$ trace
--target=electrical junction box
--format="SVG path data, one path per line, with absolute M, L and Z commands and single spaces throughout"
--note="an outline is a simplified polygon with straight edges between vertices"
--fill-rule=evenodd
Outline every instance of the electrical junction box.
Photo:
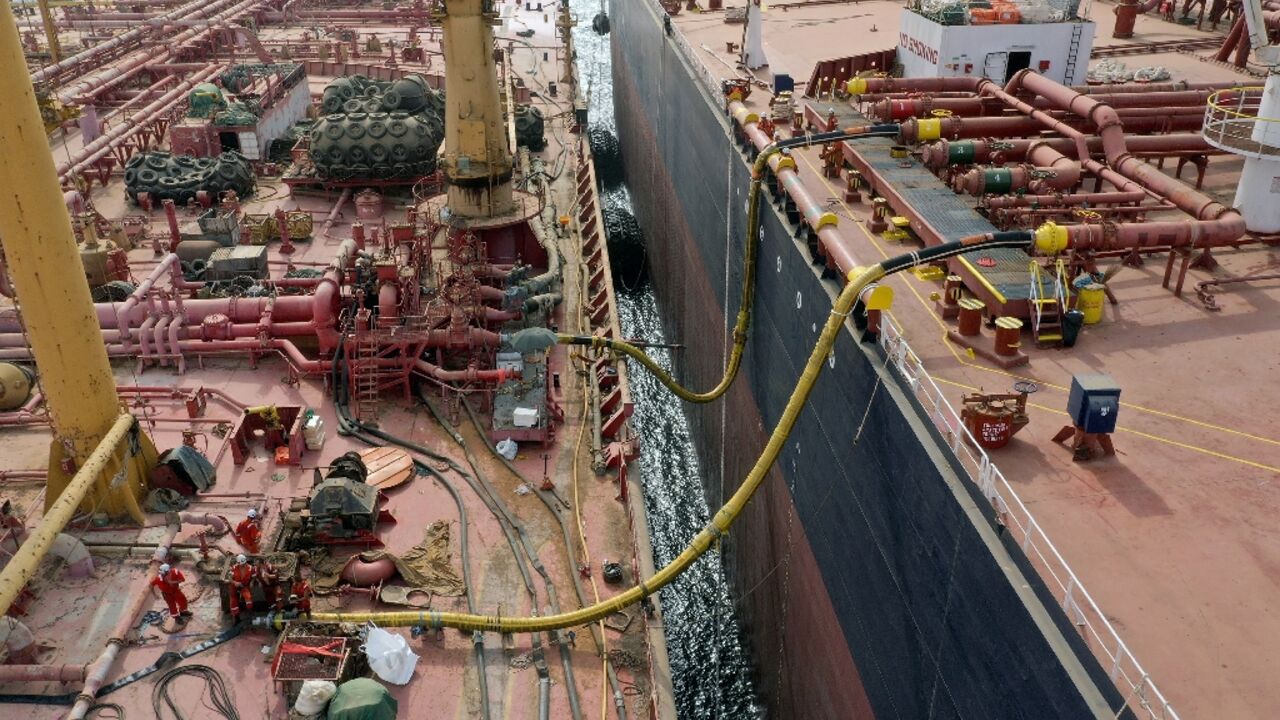
M 1076 426 L 1091 434 L 1108 434 L 1114 432 L 1117 424 L 1120 390 L 1114 379 L 1107 375 L 1088 373 L 1073 376 L 1068 402 L 1068 412 Z

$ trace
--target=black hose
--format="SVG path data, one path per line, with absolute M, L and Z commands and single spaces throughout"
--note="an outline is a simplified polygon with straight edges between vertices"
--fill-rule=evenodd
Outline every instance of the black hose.
M 476 612 L 469 558 L 469 525 L 465 505 L 458 490 L 444 475 L 425 463 L 415 458 L 413 462 L 418 471 L 428 474 L 442 484 L 454 500 L 459 516 L 459 551 L 468 611 L 472 613 Z M 342 364 L 342 348 L 340 344 L 333 361 L 331 374 L 335 409 L 340 432 L 374 447 L 380 447 L 384 445 L 365 433 L 362 425 L 349 417 L 345 402 L 347 377 L 339 371 Z M 477 683 L 481 701 L 481 719 L 491 720 L 491 710 L 487 684 L 486 665 L 483 642 L 475 642 L 474 652 L 477 674 Z
M 185 720 L 186 716 L 179 710 L 170 693 L 170 686 L 178 677 L 191 676 L 202 679 L 207 687 L 206 695 L 213 704 L 211 709 L 227 720 L 241 720 L 229 689 L 220 673 L 206 665 L 187 665 L 177 667 L 164 673 L 157 681 L 152 693 L 152 704 L 157 720 L 164 720 L 163 707 L 167 707 L 176 720 Z

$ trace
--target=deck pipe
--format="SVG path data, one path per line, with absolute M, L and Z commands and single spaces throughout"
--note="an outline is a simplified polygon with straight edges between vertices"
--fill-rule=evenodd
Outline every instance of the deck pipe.
M 912 118 L 901 122 L 900 139 L 905 145 L 942 139 L 968 139 L 1013 137 L 1033 135 L 1044 131 L 1044 123 L 1035 117 L 1016 116 L 950 117 L 924 119 Z M 1126 123 L 1127 131 L 1137 133 L 1166 133 L 1196 131 L 1203 126 L 1203 111 L 1192 114 L 1174 114 L 1169 116 L 1141 117 L 1129 118 Z M 1097 127 L 1086 120 L 1074 117 L 1058 118 L 1027 105 L 1028 110 L 1033 110 L 1048 120 L 1057 120 L 1059 125 L 1070 130 L 1058 132 L 1065 136 L 1097 134 Z
M 195 12 L 187 22 L 193 25 L 174 36 L 109 63 L 106 67 L 96 70 L 57 90 L 56 96 L 60 102 L 80 104 L 93 101 L 95 97 L 112 87 L 119 81 L 144 69 L 148 64 L 164 62 L 169 59 L 174 51 L 201 39 L 219 26 L 224 26 L 255 10 L 260 4 L 260 0 L 244 0 L 232 5 L 237 0 L 218 0 Z M 184 24 L 171 22 L 166 25 Z
M 862 265 L 853 254 L 851 246 L 838 232 L 838 217 L 827 208 L 826 202 L 820 202 L 810 194 L 799 177 L 795 160 L 781 154 L 776 154 L 767 161 L 770 168 L 811 229 L 815 232 L 829 262 L 833 264 L 843 278 Z M 729 112 L 758 151 L 762 151 L 774 143 L 774 139 L 765 134 L 759 127 L 757 114 L 751 111 L 741 102 L 736 100 L 729 103 Z
M 1028 162 L 1010 167 L 977 167 L 955 178 L 952 185 L 957 191 L 976 196 L 987 194 L 1007 194 L 1027 191 L 1037 194 L 1049 194 L 1074 188 L 1080 181 L 1082 174 L 1081 164 L 1071 159 L 1044 143 L 1040 143 L 1033 146 L 1027 153 Z
M 922 162 L 928 167 L 936 169 L 950 165 L 970 165 L 1024 161 L 1028 150 L 1035 145 L 1044 144 L 1062 153 L 1070 152 L 1078 146 L 1071 138 L 1026 138 L 1022 139 L 998 140 L 980 139 L 956 141 L 943 139 L 922 148 Z M 1162 135 L 1130 136 L 1127 141 L 1131 153 L 1146 156 L 1168 156 L 1188 153 L 1219 154 L 1223 151 L 1207 143 L 1199 132 Z M 1086 145 L 1091 155 L 1100 155 L 1102 151 L 1102 137 L 1093 135 L 1086 138 Z
M 106 133 L 76 152 L 70 160 L 59 163 L 57 168 L 59 179 L 65 182 L 70 176 L 83 172 L 88 169 L 97 161 L 109 155 L 113 148 L 131 137 L 142 132 L 152 122 L 168 111 L 176 104 L 185 99 L 190 89 L 217 76 L 223 68 L 218 65 L 212 65 L 207 69 L 184 80 L 175 87 L 137 112 L 130 122 L 117 125 Z
M 1095 225 L 1077 225 L 1047 228 L 1045 233 L 1037 235 L 1037 245 L 1042 251 L 1075 249 L 1112 249 L 1158 246 L 1182 246 L 1203 247 L 1236 243 L 1246 231 L 1244 219 L 1239 213 L 1132 155 L 1127 146 L 1124 125 L 1114 108 L 1033 72 L 1024 70 L 1017 73 L 1003 89 L 988 80 L 980 84 L 979 92 L 1000 98 L 1012 107 L 1044 122 L 1048 128 L 1066 135 L 1077 142 L 1081 164 L 1096 175 L 1104 177 L 1122 190 L 1145 190 L 1169 202 L 1193 217 L 1194 221 L 1127 223 L 1106 227 Z M 1065 127 L 1013 96 L 1021 90 L 1032 92 L 1053 102 L 1055 106 L 1088 120 L 1100 130 L 1107 167 L 1089 158 L 1084 135 Z M 1118 175 L 1129 183 L 1117 182 L 1112 176 Z
M 948 92 L 976 94 L 981 83 L 991 81 L 979 76 L 935 78 L 853 78 L 846 83 L 846 90 L 858 101 L 878 100 L 893 94 L 928 93 Z M 1070 86 L 1072 91 L 1085 95 L 1102 95 L 1118 93 L 1154 93 L 1193 90 L 1220 90 L 1240 87 L 1241 83 L 1235 81 L 1229 82 L 1191 83 L 1184 81 L 1145 84 L 1123 83 L 1094 85 Z
M 82 63 L 92 60 L 103 54 L 143 39 L 172 20 L 184 17 L 202 16 L 210 9 L 217 9 L 224 6 L 229 0 L 222 0 L 211 6 L 204 0 L 194 0 L 148 21 L 144 25 L 100 43 L 53 64 L 40 68 L 31 74 L 32 83 L 36 84 L 55 79 L 62 72 L 71 69 Z
M 975 97 L 951 98 L 937 98 L 925 96 L 899 99 L 886 98 L 871 104 L 867 115 L 877 120 L 898 122 L 912 117 L 931 117 L 935 111 L 967 117 L 999 114 L 1008 111 L 1004 104 L 990 98 Z M 1159 108 L 1196 108 L 1202 111 L 1210 96 L 1219 91 L 1210 89 L 1200 89 L 1167 92 L 1091 94 L 1089 95 L 1118 109 Z M 1051 104 L 1043 98 L 1035 98 L 1031 104 L 1039 109 L 1051 109 Z

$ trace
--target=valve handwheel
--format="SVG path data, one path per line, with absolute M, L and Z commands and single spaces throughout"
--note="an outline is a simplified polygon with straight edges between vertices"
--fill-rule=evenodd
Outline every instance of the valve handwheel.
M 1039 387 L 1037 383 L 1030 381 L 1019 381 L 1014 383 L 1013 388 L 1015 392 L 1028 394 L 1032 394 L 1038 391 Z

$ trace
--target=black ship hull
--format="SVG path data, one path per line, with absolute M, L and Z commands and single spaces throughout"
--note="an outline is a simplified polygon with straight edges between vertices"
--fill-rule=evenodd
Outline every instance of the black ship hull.
M 955 458 L 876 346 L 860 342 L 851 328 L 839 338 L 836 351 L 772 474 L 724 544 L 724 555 L 761 693 L 772 718 L 1056 718 L 1113 717 L 1123 701 L 1015 544 L 1000 532 L 989 505 L 966 481 Z M 670 338 L 687 346 L 677 356 L 677 371 L 687 385 L 705 389 L 719 380 L 739 300 L 750 161 L 734 141 L 720 96 L 682 52 L 656 0 L 612 0 L 614 91 L 619 138 L 638 221 L 645 232 L 650 266 Z M 717 508 L 746 475 L 775 424 L 826 319 L 838 284 L 823 278 L 786 218 L 775 210 L 765 212 L 756 306 L 746 358 L 739 381 L 721 403 L 688 408 L 710 505 Z

